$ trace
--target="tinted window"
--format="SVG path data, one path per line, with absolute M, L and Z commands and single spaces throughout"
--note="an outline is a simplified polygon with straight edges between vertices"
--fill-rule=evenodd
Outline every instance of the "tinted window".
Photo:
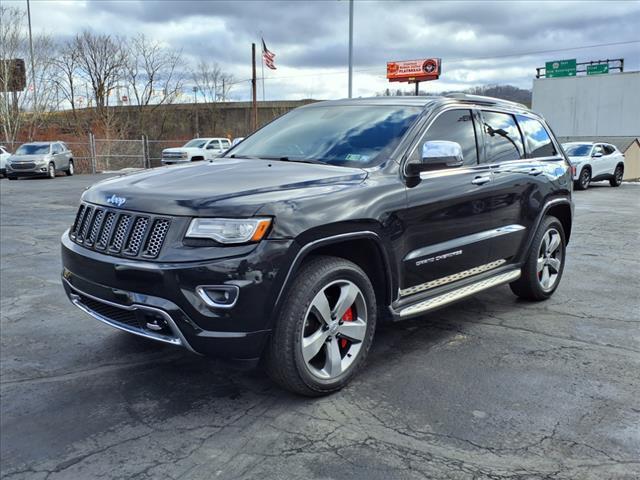
M 593 145 L 589 144 L 568 144 L 563 146 L 564 150 L 568 156 L 590 156 Z
M 402 137 L 421 112 L 421 107 L 360 105 L 346 105 L 342 106 L 315 106 L 296 109 L 277 119 L 244 140 L 230 152 L 230 156 L 269 159 L 277 159 L 285 157 L 291 160 L 318 160 L 329 164 L 360 167 L 370 166 L 379 163 L 389 156 L 397 146 Z
M 552 141 L 548 133 L 540 121 L 531 118 L 518 115 L 517 118 L 520 128 L 525 138 L 528 158 L 550 157 L 556 155 L 556 151 Z
M 24 144 L 17 149 L 16 154 L 21 155 L 37 155 L 46 154 L 50 153 L 50 144 Z
M 606 155 L 614 154 L 615 150 L 612 146 L 608 145 L 603 145 L 604 153 Z
M 441 114 L 430 126 L 418 147 L 412 154 L 411 161 L 418 161 L 422 150 L 422 145 L 427 141 L 442 140 L 455 142 L 461 145 L 463 156 L 463 161 L 465 165 L 472 165 L 477 164 L 478 159 L 476 137 L 472 115 L 470 110 L 451 110 Z
M 515 121 L 512 115 L 503 113 L 482 111 L 486 155 L 485 162 L 492 163 L 519 159 L 523 157 L 523 145 L 521 136 Z

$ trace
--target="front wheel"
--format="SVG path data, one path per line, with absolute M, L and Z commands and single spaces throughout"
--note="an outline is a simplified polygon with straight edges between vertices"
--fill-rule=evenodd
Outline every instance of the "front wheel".
M 614 175 L 612 179 L 610 179 L 610 185 L 613 187 L 618 187 L 622 184 L 624 171 L 623 167 L 620 165 L 618 165 L 615 170 Z
M 51 162 L 48 166 L 47 174 L 47 178 L 52 179 L 54 179 L 56 175 L 55 169 L 55 165 L 52 163 Z
M 585 190 L 589 187 L 591 180 L 591 170 L 588 168 L 583 168 L 578 179 L 574 185 L 577 190 Z
M 293 281 L 283 303 L 279 318 L 276 323 L 265 358 L 268 373 L 275 382 L 293 392 L 308 396 L 320 396 L 339 390 L 352 378 L 366 359 L 374 334 L 377 314 L 374 290 L 368 277 L 357 265 L 344 259 L 319 255 L 305 263 Z
M 565 235 L 561 222 L 553 216 L 546 216 L 542 222 L 534 238 L 520 278 L 510 284 L 511 290 L 519 297 L 530 300 L 538 301 L 547 299 L 556 291 L 561 279 L 565 262 Z

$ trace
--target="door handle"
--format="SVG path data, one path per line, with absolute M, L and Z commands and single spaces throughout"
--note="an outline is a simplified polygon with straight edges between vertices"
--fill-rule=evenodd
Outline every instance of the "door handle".
M 543 173 L 541 169 L 533 168 L 531 168 L 528 173 L 528 174 L 533 176 L 537 176 Z
M 491 181 L 491 176 L 487 175 L 485 176 L 478 176 L 473 179 L 471 183 L 475 185 L 483 185 Z

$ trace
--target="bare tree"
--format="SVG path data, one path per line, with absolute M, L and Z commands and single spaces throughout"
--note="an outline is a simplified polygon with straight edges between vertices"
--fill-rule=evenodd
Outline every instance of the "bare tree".
M 80 75 L 90 82 L 97 115 L 96 119 L 100 122 L 105 134 L 109 135 L 116 127 L 117 120 L 109 108 L 109 98 L 122 80 L 127 58 L 123 39 L 106 35 L 96 34 L 90 31 L 86 30 L 76 36 L 73 42 L 73 48 L 77 55 L 79 70 Z
M 211 63 L 204 61 L 200 61 L 196 68 L 192 73 L 193 80 L 199 92 L 202 96 L 205 103 L 214 103 L 221 100 L 224 101 L 228 96 L 234 81 L 234 77 L 230 74 L 225 73 L 219 65 L 215 62 Z
M 44 120 L 44 113 L 53 108 L 55 97 L 55 86 L 52 82 L 54 46 L 52 39 L 47 35 L 36 34 L 33 39 L 34 47 L 34 56 L 35 76 L 32 76 L 31 69 L 27 69 L 26 74 L 27 86 L 26 90 L 19 92 L 7 92 L 7 85 L 11 80 L 11 72 L 5 71 L 0 72 L 2 80 L 0 87 L 0 118 L 2 125 L 2 134 L 7 143 L 14 143 L 20 134 L 31 139 Z M 28 40 L 25 27 L 25 12 L 19 8 L 0 6 L 0 59 L 29 59 Z M 8 65 L 3 62 L 1 67 L 4 71 Z M 38 93 L 36 104 L 34 92 L 36 89 Z
M 141 34 L 129 41 L 130 46 L 127 51 L 127 61 L 125 65 L 125 80 L 127 85 L 133 91 L 133 98 L 128 99 L 137 107 L 138 130 L 142 133 L 147 133 L 147 119 L 152 118 L 157 118 L 157 109 L 162 105 L 174 103 L 182 88 L 183 79 L 178 67 L 182 62 L 181 52 L 166 49 L 158 42 L 148 39 Z

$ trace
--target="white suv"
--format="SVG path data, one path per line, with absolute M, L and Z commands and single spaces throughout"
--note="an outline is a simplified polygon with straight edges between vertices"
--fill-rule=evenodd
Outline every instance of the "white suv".
M 583 190 L 587 189 L 592 181 L 609 180 L 611 187 L 617 187 L 621 185 L 624 173 L 624 155 L 613 145 L 605 143 L 583 142 L 570 142 L 562 145 L 574 169 L 573 175 L 574 185 L 577 190 Z
M 189 141 L 182 147 L 170 148 L 162 150 L 162 163 L 166 165 L 170 164 L 191 162 L 194 161 L 211 160 L 219 156 L 231 147 L 231 142 L 226 138 L 197 138 Z

